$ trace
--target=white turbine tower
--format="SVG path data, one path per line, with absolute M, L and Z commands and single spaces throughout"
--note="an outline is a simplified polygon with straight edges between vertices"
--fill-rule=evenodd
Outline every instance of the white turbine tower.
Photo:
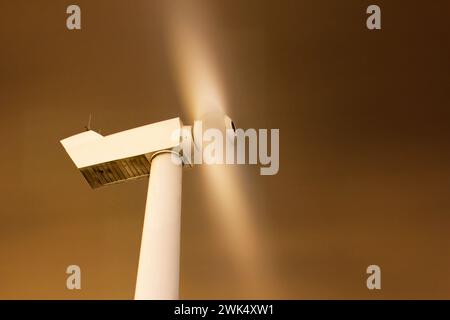
M 60 141 L 68 154 L 92 188 L 123 182 L 149 176 L 149 181 L 136 284 L 135 299 L 178 299 L 179 287 L 180 230 L 182 176 L 182 165 L 192 166 L 191 157 L 182 153 L 191 150 L 190 146 L 202 144 L 202 127 L 198 125 L 184 127 L 179 117 L 168 120 L 159 122 L 105 136 L 90 130 L 72 136 Z M 222 113 L 215 113 L 206 117 L 202 124 L 204 128 L 216 128 L 225 134 L 226 144 L 230 142 L 231 136 L 226 134 L 227 129 L 235 129 L 231 119 Z

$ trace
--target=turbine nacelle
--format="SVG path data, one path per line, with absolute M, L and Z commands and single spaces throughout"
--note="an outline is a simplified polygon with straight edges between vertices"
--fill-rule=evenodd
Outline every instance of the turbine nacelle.
M 103 186 L 148 176 L 150 172 L 150 166 L 152 157 L 161 152 L 169 152 L 176 153 L 185 166 L 192 166 L 192 160 L 189 154 L 183 154 L 188 148 L 201 146 L 204 131 L 211 129 L 220 130 L 229 140 L 234 138 L 229 132 L 234 132 L 234 125 L 231 119 L 223 113 L 214 112 L 203 115 L 193 126 L 184 126 L 179 117 L 104 136 L 92 130 L 83 132 L 62 140 L 61 143 L 70 157 L 93 189 Z

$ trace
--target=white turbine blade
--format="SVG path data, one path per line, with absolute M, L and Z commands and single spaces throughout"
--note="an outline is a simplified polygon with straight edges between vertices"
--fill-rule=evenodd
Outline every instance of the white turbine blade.
M 173 61 L 175 77 L 178 82 L 179 90 L 182 97 L 185 108 L 192 120 L 197 119 L 205 113 L 219 111 L 225 112 L 224 88 L 220 74 L 221 74 L 213 48 L 211 48 L 212 37 L 209 33 L 211 27 L 207 22 L 203 14 L 202 8 L 194 6 L 194 3 L 185 1 L 172 1 L 167 3 L 167 27 L 170 53 Z
M 246 289 L 245 292 L 250 297 L 255 297 L 263 292 L 269 276 L 266 267 L 268 267 L 270 262 L 265 259 L 263 250 L 265 248 L 263 239 L 260 236 L 258 226 L 258 212 L 255 212 L 252 203 L 249 202 L 248 191 L 244 186 L 244 166 L 202 165 L 201 169 L 205 190 L 209 190 L 208 197 L 211 216 L 214 222 L 218 227 L 227 244 L 228 251 L 237 270 L 239 270 L 240 281 Z
M 208 32 L 211 28 L 207 21 L 211 21 L 202 16 L 204 8 L 196 7 L 185 1 L 175 1 L 173 7 L 169 7 L 167 19 L 168 23 L 169 39 L 175 73 L 185 108 L 192 120 L 200 119 L 204 115 L 215 111 L 226 115 L 224 86 L 221 80 L 219 66 L 216 59 L 214 48 L 211 47 L 212 39 Z M 221 229 L 219 235 L 224 237 L 228 246 L 228 252 L 232 255 L 233 261 L 240 273 L 242 283 L 246 282 L 247 288 L 251 287 L 253 293 L 260 289 L 266 277 L 262 270 L 269 264 L 263 260 L 261 249 L 263 245 L 258 233 L 254 210 L 247 197 L 243 182 L 242 170 L 245 170 L 245 166 L 230 166 L 218 165 L 212 166 L 204 164 L 196 168 L 202 172 L 206 193 L 209 200 L 211 218 Z

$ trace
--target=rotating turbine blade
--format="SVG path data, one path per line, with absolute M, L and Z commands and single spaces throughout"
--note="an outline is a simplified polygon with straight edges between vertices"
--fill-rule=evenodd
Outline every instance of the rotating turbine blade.
M 176 77 L 185 110 L 191 120 L 201 120 L 206 115 L 215 114 L 226 115 L 226 106 L 224 85 L 220 76 L 219 65 L 215 59 L 215 52 L 212 46 L 212 36 L 208 33 L 214 28 L 211 17 L 204 14 L 205 7 L 199 7 L 191 2 L 181 1 L 172 1 L 167 8 L 167 15 L 170 48 Z M 236 269 L 240 274 L 240 282 L 246 287 L 249 297 L 254 297 L 263 292 L 261 287 L 268 276 L 261 271 L 268 265 L 267 261 L 263 261 L 263 255 L 260 249 L 263 245 L 257 231 L 256 213 L 247 197 L 248 192 L 245 187 L 245 166 L 231 165 L 200 165 L 195 170 L 200 170 L 204 183 L 211 215 L 211 220 L 221 229 L 219 235 L 224 237 L 228 250 Z

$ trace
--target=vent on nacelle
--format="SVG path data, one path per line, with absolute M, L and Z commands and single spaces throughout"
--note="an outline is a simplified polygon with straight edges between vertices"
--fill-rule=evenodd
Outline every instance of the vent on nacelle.
M 150 172 L 150 163 L 145 155 L 132 157 L 103 163 L 79 169 L 91 187 L 96 188 L 103 186 L 148 176 Z

